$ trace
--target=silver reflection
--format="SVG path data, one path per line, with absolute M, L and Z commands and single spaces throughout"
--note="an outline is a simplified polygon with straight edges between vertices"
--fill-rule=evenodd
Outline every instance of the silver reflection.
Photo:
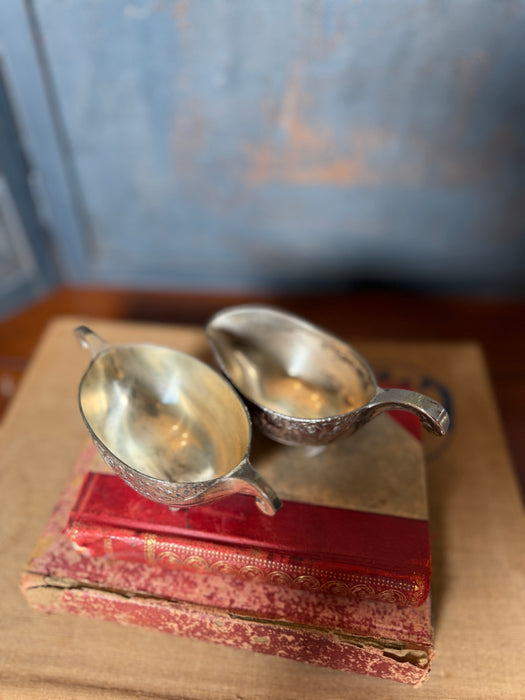
M 253 417 L 263 432 L 278 442 L 294 445 L 320 445 L 354 432 L 359 426 L 384 410 L 399 408 L 416 413 L 426 428 L 438 434 L 445 434 L 450 420 L 443 407 L 432 399 L 415 392 L 398 389 L 380 389 L 367 362 L 347 343 L 294 315 L 266 306 L 243 305 L 225 309 L 214 316 L 207 325 L 206 331 L 221 369 L 250 405 Z
M 145 495 L 173 506 L 192 505 L 217 499 L 235 490 L 255 494 L 264 512 L 274 511 L 279 505 L 277 497 L 250 465 L 248 455 L 251 438 L 251 426 L 248 413 L 231 386 L 206 364 L 184 353 L 154 345 L 107 345 L 87 327 L 81 327 L 75 331 L 84 346 L 91 350 L 93 359 L 80 384 L 79 401 L 82 415 L 95 443 L 108 462 L 131 486 Z

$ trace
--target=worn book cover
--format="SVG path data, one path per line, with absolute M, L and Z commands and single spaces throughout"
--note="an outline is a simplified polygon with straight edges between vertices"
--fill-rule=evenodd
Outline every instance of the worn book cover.
M 210 505 L 173 511 L 140 495 L 115 475 L 88 472 L 84 480 L 77 501 L 71 512 L 66 533 L 80 553 L 87 555 L 159 564 L 164 567 L 223 574 L 247 580 L 253 578 L 287 587 L 316 590 L 357 599 L 383 600 L 401 605 L 421 605 L 428 595 L 430 584 L 430 559 L 428 521 L 424 520 L 317 505 L 286 500 L 278 513 L 270 518 L 253 507 L 253 499 L 243 495 L 234 495 Z
M 115 538 L 103 538 L 104 556 L 88 556 L 64 533 L 93 495 L 89 484 L 121 490 L 118 478 L 108 474 L 93 448 L 83 448 L 71 482 L 66 488 L 23 575 L 22 588 L 29 603 L 40 610 L 102 617 L 124 624 L 142 625 L 177 634 L 349 671 L 416 684 L 426 680 L 433 651 L 428 579 L 430 573 L 427 530 L 415 537 L 426 553 L 415 560 L 425 563 L 420 605 L 408 604 L 407 591 L 396 581 L 383 596 L 373 589 L 364 572 L 362 581 L 351 581 L 355 589 L 351 596 L 343 586 L 324 587 L 319 570 L 309 580 L 301 567 L 296 578 L 305 577 L 302 581 L 290 584 L 293 574 L 267 576 L 264 568 L 231 571 L 226 558 L 215 568 L 213 560 L 190 552 L 187 558 L 196 557 L 185 565 L 170 566 L 171 551 L 162 547 L 166 534 L 161 528 L 137 556 L 119 557 Z M 345 447 L 345 440 L 312 459 L 302 454 L 303 478 L 284 468 L 296 463 L 301 449 L 254 445 L 261 471 L 282 493 L 286 501 L 281 513 L 313 504 L 324 512 L 339 510 L 383 517 L 416 529 L 427 525 L 423 465 L 419 441 L 386 415 L 365 426 Z M 231 524 L 224 530 L 235 533 L 231 547 L 239 553 L 244 546 L 249 557 L 255 557 L 246 541 L 253 534 Z M 123 529 L 132 532 L 131 521 L 136 523 L 144 504 L 134 511 L 135 496 L 125 491 L 123 516 L 132 518 Z M 221 507 L 253 517 L 259 513 L 252 499 L 245 496 L 234 496 L 243 500 L 236 511 L 225 500 Z M 181 527 L 187 517 L 203 525 L 206 515 L 195 510 L 171 514 Z M 332 473 L 333 464 L 350 452 L 353 458 L 346 475 Z M 321 540 L 323 572 L 333 569 L 333 562 L 326 568 L 329 549 Z M 347 535 L 353 543 L 361 531 L 365 541 L 373 535 L 358 527 Z M 376 478 L 389 465 L 395 471 L 383 481 Z M 298 537 L 301 523 L 288 523 Z M 366 470 L 362 450 L 372 455 Z M 280 553 L 287 565 L 292 561 L 290 552 Z M 326 467 L 326 475 L 316 474 L 321 463 Z M 386 458 L 385 449 L 392 450 L 392 460 Z M 219 548 L 223 555 L 227 548 L 222 540 Z M 303 543 L 315 535 L 305 533 Z M 383 580 L 388 580 L 389 572 L 382 571 Z M 261 515 L 269 524 L 275 520 Z M 192 547 L 196 541 L 194 532 L 191 537 Z M 95 500 L 103 497 L 104 487 Z M 218 522 L 214 511 L 212 521 Z
M 394 419 L 381 417 L 349 439 L 334 444 L 313 455 L 303 449 L 277 445 L 255 434 L 252 459 L 284 500 L 284 507 L 270 519 L 253 507 L 253 500 L 239 494 L 209 505 L 175 511 L 139 495 L 117 477 L 94 472 L 87 474 L 76 503 L 71 512 L 66 532 L 79 551 L 87 555 L 161 564 L 166 567 L 229 575 L 295 588 L 305 588 L 360 599 L 394 602 L 400 605 L 421 605 L 429 594 L 431 572 L 429 534 L 426 506 L 425 467 L 420 441 L 420 427 L 415 415 L 397 411 Z

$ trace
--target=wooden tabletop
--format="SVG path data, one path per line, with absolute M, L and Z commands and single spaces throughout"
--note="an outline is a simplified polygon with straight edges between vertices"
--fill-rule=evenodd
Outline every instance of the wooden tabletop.
M 391 340 L 460 340 L 477 341 L 484 350 L 521 491 L 525 494 L 525 364 L 525 301 L 475 299 L 441 296 L 429 296 L 393 291 L 363 291 L 334 295 L 289 296 L 267 295 L 161 293 L 132 290 L 62 288 L 30 307 L 0 322 L 0 417 L 5 410 L 46 325 L 56 315 L 69 314 L 95 316 L 102 318 L 203 325 L 212 313 L 225 306 L 240 303 L 258 301 L 277 305 L 299 314 L 352 341 L 366 339 Z

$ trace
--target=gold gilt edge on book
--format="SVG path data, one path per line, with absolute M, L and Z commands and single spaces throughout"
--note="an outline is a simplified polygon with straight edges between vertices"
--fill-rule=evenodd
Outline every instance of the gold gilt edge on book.
M 428 592 L 424 576 L 414 576 L 412 580 L 398 580 L 381 575 L 340 572 L 334 579 L 334 572 L 326 569 L 283 562 L 273 562 L 263 561 L 254 566 L 252 557 L 238 552 L 222 553 L 221 558 L 209 557 L 209 550 L 197 546 L 159 540 L 155 534 L 148 534 L 144 539 L 144 556 L 147 563 L 160 564 L 165 567 L 186 568 L 204 573 L 218 573 L 235 576 L 248 580 L 256 579 L 262 582 L 310 591 L 317 591 L 356 600 L 364 599 L 406 605 L 419 605 L 425 601 Z M 110 536 L 104 539 L 104 550 L 111 555 L 113 544 Z

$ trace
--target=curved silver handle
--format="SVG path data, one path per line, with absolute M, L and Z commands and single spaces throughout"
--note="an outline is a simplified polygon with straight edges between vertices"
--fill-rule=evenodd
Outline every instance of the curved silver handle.
M 74 334 L 84 349 L 88 349 L 91 355 L 92 359 L 94 359 L 104 350 L 111 346 L 111 345 L 101 338 L 89 328 L 85 325 L 81 325 L 74 329 Z
M 384 411 L 396 409 L 406 410 L 417 415 L 425 429 L 441 436 L 445 435 L 450 425 L 450 418 L 444 407 L 436 401 L 425 395 L 412 391 L 398 388 L 386 389 L 379 388 L 376 396 L 367 403 L 365 408 L 375 415 Z
M 235 472 L 235 478 L 242 482 L 238 491 L 242 493 L 255 496 L 256 504 L 263 513 L 267 515 L 274 515 L 281 508 L 282 504 L 279 498 L 273 489 L 261 476 L 254 468 L 248 459 L 245 459 Z

